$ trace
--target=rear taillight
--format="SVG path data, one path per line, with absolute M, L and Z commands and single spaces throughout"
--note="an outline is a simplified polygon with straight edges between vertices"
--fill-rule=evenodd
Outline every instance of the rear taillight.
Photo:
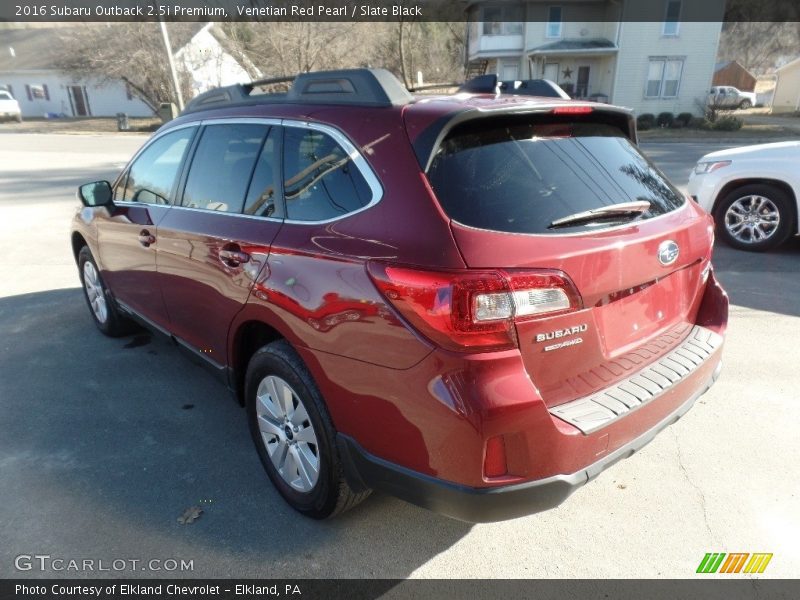
M 371 277 L 377 288 L 406 321 L 431 341 L 444 348 L 459 351 L 482 351 L 507 349 L 518 347 L 514 326 L 514 322 L 580 309 L 580 298 L 572 282 L 560 271 L 501 270 L 429 271 L 370 262 L 368 268 Z

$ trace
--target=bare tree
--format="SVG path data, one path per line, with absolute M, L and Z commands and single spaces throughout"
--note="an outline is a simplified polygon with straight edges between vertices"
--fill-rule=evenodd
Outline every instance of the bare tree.
M 240 22 L 224 24 L 224 30 L 229 40 L 238 46 L 261 72 L 269 76 L 280 76 L 317 70 L 364 66 L 370 65 L 370 59 L 373 55 L 373 46 L 377 38 L 372 26 L 381 24 L 365 23 L 314 22 L 305 21 L 301 22 Z
M 419 22 L 401 20 L 393 22 L 358 22 L 354 23 L 320 22 L 252 22 L 228 23 L 223 26 L 228 40 L 239 48 L 265 76 L 280 76 L 315 70 L 360 67 L 383 67 L 394 73 L 407 85 L 413 84 L 416 72 L 422 71 L 426 80 L 438 82 L 460 80 L 463 76 L 465 32 L 464 23 L 436 22 Z
M 800 30 L 797 23 L 781 23 L 750 21 L 726 23 L 721 34 L 718 56 L 722 60 L 736 60 L 743 66 L 754 73 L 759 74 L 769 71 L 776 66 L 776 60 L 785 55 L 795 55 L 800 49 Z
M 60 34 L 63 52 L 57 66 L 79 78 L 91 76 L 106 80 L 122 80 L 127 84 L 131 93 L 139 98 L 155 112 L 161 102 L 176 102 L 163 42 L 158 23 L 120 23 L 116 24 L 86 24 L 72 28 L 67 28 Z M 190 36 L 191 28 L 197 26 L 187 23 L 170 23 L 169 28 L 173 41 Z M 192 96 L 189 74 L 178 65 L 178 77 L 185 99 Z
M 417 71 L 422 71 L 425 81 L 438 83 L 462 81 L 464 74 L 465 27 L 464 23 L 399 21 L 395 23 L 385 23 L 386 28 L 394 29 L 394 35 L 384 35 L 377 54 L 377 59 L 379 63 L 399 76 L 407 86 L 414 83 Z

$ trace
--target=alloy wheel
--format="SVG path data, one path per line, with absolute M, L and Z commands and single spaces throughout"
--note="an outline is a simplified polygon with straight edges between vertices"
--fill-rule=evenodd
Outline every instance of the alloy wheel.
M 729 234 L 738 241 L 744 244 L 752 244 L 765 241 L 774 235 L 780 224 L 780 211 L 773 201 L 766 197 L 758 195 L 748 195 L 734 201 L 725 212 L 724 219 L 724 225 Z
M 320 465 L 319 446 L 316 434 L 305 407 L 297 394 L 288 383 L 278 376 L 270 375 L 260 381 L 256 394 L 256 414 L 262 441 L 275 469 L 286 483 L 299 492 L 310 492 L 318 481 Z
M 91 261 L 85 261 L 83 268 L 83 280 L 85 291 L 94 315 L 98 322 L 102 324 L 106 323 L 108 316 L 108 308 L 106 299 L 100 278 L 95 266 Z

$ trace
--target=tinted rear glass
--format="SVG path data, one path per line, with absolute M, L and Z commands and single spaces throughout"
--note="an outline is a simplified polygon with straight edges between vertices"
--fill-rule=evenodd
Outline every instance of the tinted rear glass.
M 604 124 L 582 122 L 549 122 L 545 123 L 492 122 L 485 124 L 468 123 L 453 132 L 441 145 L 428 172 L 430 182 L 447 214 L 456 221 L 469 226 L 505 232 L 545 234 L 573 233 L 664 214 L 682 205 L 685 199 L 616 127 Z M 574 214 L 606 206 L 642 200 L 650 201 L 650 208 L 640 216 L 616 217 L 616 222 L 610 221 L 578 224 L 567 227 L 551 228 L 552 222 Z

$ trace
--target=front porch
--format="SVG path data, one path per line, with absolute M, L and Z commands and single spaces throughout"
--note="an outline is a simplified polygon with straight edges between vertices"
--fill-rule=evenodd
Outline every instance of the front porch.
M 588 40 L 562 40 L 526 50 L 531 78 L 541 78 L 553 81 L 573 98 L 582 98 L 604 102 L 612 101 L 613 85 L 618 49 L 616 45 L 606 39 L 592 39 Z

